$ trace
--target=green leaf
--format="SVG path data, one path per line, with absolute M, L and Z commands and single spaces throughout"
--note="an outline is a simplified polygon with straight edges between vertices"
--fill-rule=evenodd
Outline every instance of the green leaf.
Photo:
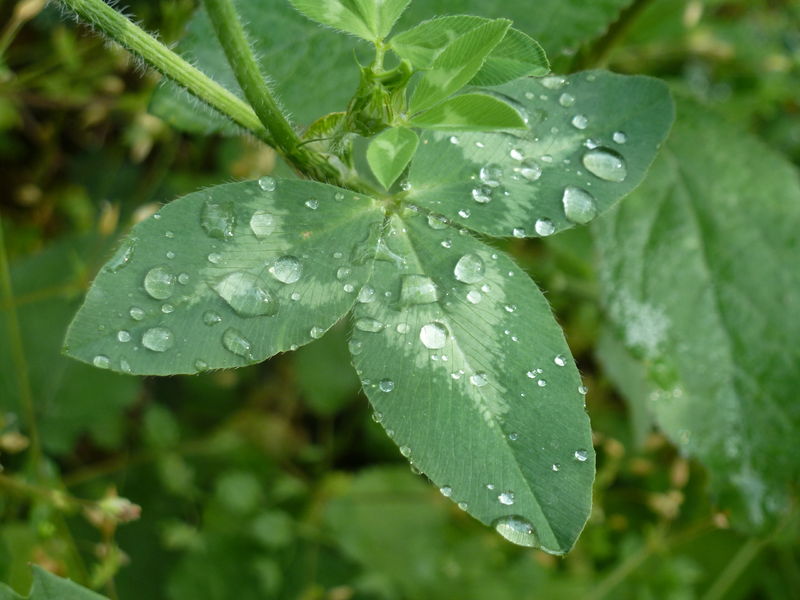
M 426 109 L 456 92 L 468 83 L 480 69 L 489 53 L 500 43 L 509 27 L 511 22 L 504 19 L 497 19 L 475 28 L 460 36 L 447 45 L 434 61 L 430 70 L 426 72 L 418 82 L 410 100 L 410 112 L 415 113 Z
M 594 460 L 588 418 L 583 407 L 580 378 L 562 333 L 539 289 L 509 257 L 434 218 L 408 212 L 402 217 L 395 215 L 382 240 L 373 276 L 354 312 L 355 326 L 350 346 L 353 360 L 377 417 L 406 456 L 452 499 L 485 524 L 491 524 L 512 541 L 562 554 L 571 548 L 589 513 Z
M 366 156 L 370 167 L 380 183 L 387 189 L 391 187 L 392 183 L 398 178 L 411 160 L 419 143 L 419 139 L 416 133 L 406 128 L 391 128 L 385 130 L 371 140 L 366 152 Z
M 543 49 L 535 40 L 518 30 L 511 28 L 500 43 L 487 58 L 482 68 L 470 82 L 471 85 L 482 86 L 494 86 L 527 76 L 542 76 L 547 74 L 550 69 L 549 63 Z
M 549 235 L 575 225 L 588 222 L 636 187 L 643 178 L 670 128 L 673 118 L 673 107 L 669 91 L 663 82 L 649 77 L 618 75 L 602 71 L 590 71 L 566 77 L 552 76 L 541 79 L 523 79 L 492 89 L 520 107 L 528 117 L 528 130 L 515 135 L 508 133 L 466 133 L 453 136 L 441 133 L 426 133 L 410 167 L 408 201 L 445 216 L 458 224 L 488 235 L 527 237 Z
M 410 29 L 395 35 L 390 41 L 390 48 L 418 69 L 432 69 L 435 60 L 442 52 L 446 48 L 461 36 L 483 25 L 490 23 L 490 19 L 466 15 L 456 15 L 435 18 L 423 22 Z
M 601 280 L 605 306 L 620 339 L 641 360 L 655 391 L 649 403 L 660 427 L 687 453 L 706 464 L 720 504 L 732 510 L 736 522 L 765 530 L 791 502 L 787 496 L 800 477 L 800 462 L 788 446 L 800 436 L 800 415 L 796 400 L 800 382 L 800 319 L 800 247 L 796 230 L 800 217 L 800 181 L 795 167 L 749 135 L 727 125 L 707 111 L 685 101 L 679 104 L 678 121 L 665 149 L 642 187 L 617 209 L 596 224 L 597 244 L 601 254 Z
M 34 577 L 29 596 L 25 597 L 18 595 L 8 587 L 0 583 L 0 600 L 107 600 L 103 597 L 69 580 L 61 578 L 33 564 L 33 573 Z
M 410 125 L 424 129 L 441 130 L 480 131 L 504 129 L 526 128 L 525 121 L 518 111 L 509 104 L 489 95 L 472 93 L 460 95 L 445 101 L 418 115 L 410 121 Z
M 134 374 L 176 374 L 252 364 L 282 351 L 293 349 L 320 336 L 350 309 L 361 286 L 368 277 L 375 235 L 383 213 L 371 200 L 335 187 L 308 181 L 266 178 L 256 181 L 216 186 L 178 199 L 136 227 L 96 279 L 67 336 L 67 352 L 74 357 L 101 367 Z
M 393 25 L 408 5 L 411 0 L 385 0 L 378 2 L 371 0 L 288 0 L 296 9 L 309 18 L 317 22 L 355 35 L 369 41 L 377 41 L 383 39 L 391 30 Z

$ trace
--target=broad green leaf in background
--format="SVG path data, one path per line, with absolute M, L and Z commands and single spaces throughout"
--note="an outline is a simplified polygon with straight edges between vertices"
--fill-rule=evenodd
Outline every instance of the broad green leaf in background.
M 524 119 L 516 109 L 507 103 L 487 94 L 470 93 L 457 96 L 440 103 L 411 119 L 410 125 L 424 129 L 457 131 L 478 131 L 525 128 L 526 126 Z
M 409 163 L 417 148 L 419 139 L 415 132 L 406 128 L 391 128 L 385 130 L 370 141 L 366 154 L 369 165 L 379 182 L 388 189 L 400 175 Z
M 388 35 L 394 24 L 409 4 L 410 0 L 383 0 L 379 2 L 372 0 L 288 0 L 296 9 L 314 21 L 355 35 L 369 41 L 379 41 Z
M 409 102 L 409 112 L 416 113 L 430 107 L 461 89 L 477 74 L 489 53 L 500 43 L 512 22 L 505 19 L 497 19 L 475 28 L 460 36 L 447 45 L 434 61 L 431 67 L 417 83 Z
M 660 427 L 688 454 L 706 464 L 721 505 L 733 509 L 737 521 L 758 528 L 767 527 L 785 506 L 800 477 L 800 464 L 790 442 L 800 437 L 800 405 L 797 400 L 800 383 L 800 269 L 800 238 L 796 232 L 800 221 L 800 182 L 796 169 L 752 137 L 729 126 L 689 102 L 680 103 L 676 127 L 642 188 L 596 225 L 596 241 L 601 254 L 601 282 L 607 314 L 624 344 L 642 361 L 655 390 L 648 404 Z
M 12 301 L 20 327 L 27 373 L 18 373 L 13 355 L 16 350 L 8 330 L 8 308 L 0 297 L 0 411 L 5 415 L 24 415 L 24 402 L 21 396 L 19 378 L 27 376 L 37 411 L 37 423 L 45 449 L 55 454 L 69 452 L 78 438 L 88 432 L 94 441 L 105 447 L 115 447 L 123 437 L 123 412 L 137 397 L 140 387 L 138 381 L 93 368 L 61 356 L 60 351 L 67 325 L 79 306 L 88 280 L 109 247 L 109 240 L 96 235 L 67 239 L 51 244 L 44 252 L 11 264 L 11 275 L 14 297 Z M 102 397 L 92 392 L 98 389 L 103 389 Z
M 135 374 L 165 374 L 188 373 L 253 363 L 318 338 L 350 309 L 362 284 L 367 280 L 382 212 L 371 200 L 318 182 L 266 178 L 256 181 L 221 185 L 191 194 L 169 204 L 151 218 L 137 225 L 96 279 L 67 336 L 67 352 L 74 357 L 99 367 Z
M 411 462 L 432 479 L 442 492 L 483 523 L 490 524 L 511 541 L 561 554 L 571 549 L 589 514 L 594 460 L 588 418 L 584 410 L 580 378 L 561 331 L 539 289 L 509 257 L 434 218 L 408 212 L 392 218 L 391 226 L 385 230 L 373 276 L 354 311 L 354 331 L 350 346 L 355 366 L 378 419 Z
M 34 579 L 29 596 L 21 596 L 0 582 L 0 600 L 108 600 L 104 597 L 69 580 L 61 578 L 33 564 Z
M 400 56 L 408 60 L 418 69 L 430 69 L 438 56 L 458 37 L 491 21 L 484 18 L 465 15 L 458 15 L 431 19 L 395 36 L 390 42 L 391 48 Z M 540 76 L 547 74 L 549 65 L 543 49 L 537 42 L 517 29 L 510 28 L 503 39 L 488 56 L 482 67 L 470 82 L 474 85 L 498 85 L 517 78 L 529 75 Z
M 492 89 L 517 104 L 527 114 L 529 130 L 521 133 L 466 133 L 453 136 L 442 133 L 424 133 L 420 147 L 410 166 L 408 200 L 444 216 L 458 224 L 488 235 L 522 237 L 547 236 L 577 224 L 587 223 L 637 186 L 643 178 L 668 132 L 673 119 L 672 101 L 666 84 L 650 77 L 618 75 L 603 71 L 589 71 L 567 77 L 553 76 L 540 79 L 523 79 Z

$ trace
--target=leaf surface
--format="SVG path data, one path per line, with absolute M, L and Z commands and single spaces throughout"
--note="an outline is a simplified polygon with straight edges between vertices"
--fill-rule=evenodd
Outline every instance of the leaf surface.
M 361 286 L 368 277 L 376 232 L 383 213 L 371 200 L 325 184 L 305 181 L 265 178 L 261 180 L 216 186 L 178 199 L 136 227 L 95 281 L 67 336 L 67 353 L 97 366 L 134 374 L 167 374 L 188 373 L 254 363 L 319 337 L 350 309 Z
M 321 24 L 350 33 L 369 41 L 376 41 L 384 38 L 390 32 L 393 25 L 408 5 L 411 0 L 383 0 L 379 3 L 372 0 L 288 0 L 296 9 L 309 18 Z
M 33 564 L 33 571 L 34 577 L 29 596 L 21 596 L 0 582 L 0 600 L 106 600 L 106 598 L 67 579 L 61 578 Z
M 800 319 L 800 244 L 796 229 L 800 219 L 800 183 L 796 169 L 750 136 L 717 120 L 711 113 L 685 101 L 680 103 L 676 127 L 646 182 L 637 192 L 596 225 L 596 237 L 601 256 L 601 282 L 607 313 L 622 343 L 642 361 L 653 389 L 648 404 L 660 427 L 687 453 L 707 465 L 720 504 L 733 510 L 737 523 L 764 529 L 786 505 L 800 475 L 800 462 L 788 446 L 800 435 L 800 406 L 796 401 L 800 380 Z M 720 151 L 709 148 L 710 139 Z
M 410 125 L 424 129 L 456 131 L 480 131 L 504 129 L 526 128 L 525 122 L 519 112 L 509 104 L 487 94 L 472 93 L 459 95 L 449 99 L 416 116 L 410 121 Z
M 399 177 L 410 161 L 418 147 L 419 139 L 415 132 L 406 128 L 391 128 L 385 130 L 370 141 L 366 154 L 369 165 L 379 182 L 387 189 L 391 186 L 394 181 Z
M 510 102 L 514 102 L 528 117 L 528 130 L 520 132 L 467 133 L 456 136 L 433 132 L 423 134 L 420 148 L 410 166 L 408 200 L 444 216 L 458 224 L 488 235 L 525 237 L 546 236 L 578 224 L 587 223 L 633 189 L 643 178 L 668 132 L 673 118 L 672 100 L 665 84 L 650 77 L 618 75 L 602 71 L 589 71 L 568 77 L 552 76 L 540 79 L 523 79 L 492 89 Z
M 353 361 L 380 422 L 412 463 L 428 475 L 445 495 L 516 543 L 540 547 L 559 554 L 570 549 L 588 516 L 594 470 L 589 424 L 579 389 L 581 381 L 561 331 L 539 289 L 509 257 L 435 219 L 409 212 L 402 218 L 395 216 L 381 243 L 373 276 L 354 311 L 354 332 L 350 344 Z
M 544 76 L 550 71 L 549 64 L 545 52 L 538 42 L 519 30 L 511 28 L 503 39 L 487 58 L 480 70 L 470 82 L 471 85 L 482 86 L 496 86 L 526 76 Z

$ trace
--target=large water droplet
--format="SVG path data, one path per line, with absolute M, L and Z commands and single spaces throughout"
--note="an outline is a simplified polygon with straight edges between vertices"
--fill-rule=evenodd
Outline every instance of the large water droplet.
M 259 187 L 264 191 L 271 192 L 275 190 L 277 186 L 276 182 L 274 178 L 269 176 L 264 176 L 259 179 L 258 182 Z
M 502 166 L 495 164 L 490 164 L 482 167 L 479 173 L 480 180 L 489 187 L 497 187 L 501 185 L 501 181 L 503 174 Z
M 145 331 L 142 337 L 142 345 L 146 348 L 155 352 L 163 352 L 168 350 L 173 347 L 175 341 L 172 331 L 163 327 L 155 327 Z
M 229 328 L 224 333 L 222 339 L 223 346 L 232 353 L 250 360 L 252 360 L 252 344 L 244 337 L 242 333 L 235 329 Z
M 214 286 L 214 290 L 239 314 L 246 317 L 263 316 L 270 316 L 276 314 L 278 310 L 278 301 L 266 288 L 258 277 L 247 272 L 234 272 L 227 276 Z
M 134 238 L 127 238 L 118 249 L 106 266 L 107 271 L 116 272 L 128 265 L 133 256 L 135 249 L 137 240 Z
M 378 387 L 382 392 L 387 393 L 392 392 L 395 386 L 394 382 L 390 379 L 382 379 L 379 383 Z
M 485 269 L 483 260 L 477 254 L 465 254 L 457 262 L 454 269 L 454 276 L 459 281 L 470 284 L 480 282 L 484 277 L 484 271 Z
M 423 275 L 404 275 L 402 281 L 400 295 L 400 303 L 404 306 L 435 303 L 439 298 L 439 293 L 438 288 L 431 278 Z
M 282 283 L 289 284 L 297 282 L 302 277 L 302 263 L 294 256 L 285 255 L 280 257 L 270 266 L 268 270 L 273 277 Z
M 382 331 L 384 328 L 384 324 L 376 319 L 368 318 L 361 318 L 355 321 L 355 327 L 361 331 L 375 333 Z
M 539 218 L 535 223 L 534 227 L 536 232 L 539 236 L 544 237 L 551 235 L 555 232 L 555 226 L 551 220 L 546 218 Z
M 148 271 L 145 276 L 144 283 L 144 287 L 146 291 L 152 298 L 160 300 L 169 298 L 173 293 L 175 282 L 175 276 L 168 271 L 163 267 L 156 267 Z
M 511 491 L 505 491 L 498 495 L 498 500 L 501 504 L 509 506 L 514 504 L 515 498 L 515 494 Z
M 250 226 L 253 233 L 257 238 L 262 239 L 273 233 L 275 229 L 275 220 L 273 215 L 263 210 L 259 210 L 254 212 L 250 220 Z
M 209 198 L 204 205 L 201 216 L 201 224 L 203 228 L 210 237 L 221 239 L 230 239 L 234 235 L 235 217 L 235 207 L 233 201 Z
M 420 330 L 420 339 L 424 346 L 430 349 L 442 349 L 446 344 L 448 336 L 448 331 L 445 325 L 439 322 L 432 322 L 423 326 Z
M 593 195 L 586 190 L 573 186 L 567 186 L 564 190 L 562 198 L 562 202 L 566 218 L 570 221 L 577 224 L 586 224 L 595 218 L 597 214 L 597 209 Z
M 496 521 L 493 525 L 496 531 L 502 536 L 511 542 L 518 545 L 536 548 L 541 546 L 532 524 L 525 519 L 519 516 L 504 516 Z
M 591 173 L 603 180 L 614 182 L 621 182 L 625 180 L 627 176 L 627 169 L 625 160 L 620 154 L 613 150 L 604 147 L 600 147 L 589 151 L 583 155 L 582 162 L 585 168 Z

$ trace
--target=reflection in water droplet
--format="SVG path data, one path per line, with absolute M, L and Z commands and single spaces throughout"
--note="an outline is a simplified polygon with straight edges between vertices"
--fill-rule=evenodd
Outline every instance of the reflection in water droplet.
M 544 237 L 551 235 L 555 232 L 555 226 L 551 220 L 546 218 L 539 218 L 535 223 L 534 227 L 536 232 L 539 236 Z
M 298 259 L 293 256 L 286 255 L 280 257 L 269 267 L 268 271 L 274 278 L 283 283 L 288 284 L 297 282 L 302 277 L 302 265 Z
M 251 352 L 252 348 L 252 344 L 237 329 L 229 328 L 224 333 L 222 337 L 223 346 L 232 353 L 247 359 L 252 360 L 252 356 Z
M 540 543 L 534 529 L 532 524 L 525 519 L 519 516 L 504 516 L 496 521 L 493 525 L 496 531 L 502 536 L 511 542 L 518 545 L 535 548 L 539 547 Z
M 574 116 L 571 122 L 574 127 L 580 130 L 586 129 L 588 126 L 588 119 L 584 114 L 579 114 Z
M 616 131 L 618 132 L 614 132 L 612 138 L 615 143 L 620 144 L 625 144 L 627 141 L 628 137 L 625 133 L 621 131 Z
M 210 237 L 221 239 L 229 239 L 234 236 L 235 216 L 235 207 L 233 201 L 209 198 L 204 205 L 201 215 L 201 224 L 203 228 Z
M 553 465 L 552 463 L 551 469 L 552 471 L 557 472 L 560 470 L 560 464 L 556 463 L 554 463 Z
M 203 321 L 205 325 L 212 326 L 222 321 L 222 317 L 217 313 L 213 311 L 206 311 L 203 315 Z
M 572 107 L 575 103 L 575 97 L 568 93 L 563 93 L 559 98 L 559 104 L 563 107 Z
M 582 462 L 584 462 L 588 460 L 588 452 L 584 449 L 579 449 L 574 452 L 574 457 L 577 461 Z
M 480 170 L 479 175 L 480 180 L 489 187 L 497 187 L 501 184 L 501 180 L 503 175 L 503 171 L 502 166 L 495 164 L 484 165 Z
M 134 306 L 130 308 L 129 313 L 130 317 L 135 320 L 138 321 L 142 320 L 145 316 L 146 312 L 142 309 Z
M 432 322 L 421 327 L 419 337 L 424 346 L 430 349 L 440 349 L 445 346 L 448 336 L 448 331 L 445 325 L 439 322 Z
M 134 238 L 127 238 L 122 244 L 106 266 L 107 271 L 116 272 L 128 265 L 133 256 L 135 249 L 137 240 Z
M 162 305 L 161 309 L 162 313 L 166 314 L 170 314 L 174 311 L 174 307 L 172 304 L 166 303 Z
M 597 214 L 597 210 L 594 198 L 592 194 L 585 190 L 574 186 L 567 186 L 564 190 L 562 198 L 562 203 L 565 215 L 568 220 L 577 224 L 586 224 L 595 218 Z
M 488 382 L 488 376 L 483 372 L 477 372 L 470 376 L 470 382 L 477 387 L 481 387 L 485 386 Z
M 384 324 L 379 321 L 375 319 L 369 318 L 361 318 L 355 321 L 355 327 L 360 330 L 365 332 L 376 333 L 382 331 L 384 328 Z
M 458 211 L 458 215 L 462 218 L 466 219 L 470 217 L 471 213 L 468 209 L 462 209 Z
M 509 506 L 514 504 L 514 493 L 511 491 L 505 491 L 498 495 L 498 499 L 501 504 Z
M 175 277 L 163 267 L 156 267 L 148 271 L 145 276 L 144 283 L 144 287 L 147 293 L 154 299 L 162 300 L 170 297 L 173 293 L 175 281 Z
M 250 227 L 253 233 L 257 238 L 262 239 L 273 233 L 275 229 L 275 220 L 273 215 L 263 210 L 259 210 L 254 212 L 250 220 Z
M 454 275 L 457 280 L 461 282 L 470 284 L 480 282 L 484 277 L 484 271 L 485 269 L 483 260 L 477 254 L 465 254 L 457 262 L 454 269 Z
M 400 294 L 400 304 L 404 306 L 426 304 L 436 302 L 439 298 L 439 293 L 437 285 L 428 276 L 416 275 L 403 275 L 402 280 Z
M 382 379 L 379 383 L 379 389 L 383 392 L 387 393 L 392 392 L 395 386 L 394 382 L 390 379 Z
M 102 369 L 109 369 L 111 365 L 111 361 L 109 357 L 104 355 L 98 355 L 93 358 L 92 364 L 96 367 Z
M 450 136 L 449 140 L 451 144 L 458 145 L 460 141 L 458 137 L 456 136 Z
M 625 180 L 627 176 L 627 168 L 625 160 L 620 154 L 613 150 L 603 147 L 599 147 L 584 154 L 582 160 L 584 167 L 591 173 L 603 180 L 613 182 L 621 182 Z
M 258 184 L 261 189 L 267 192 L 271 192 L 275 190 L 277 186 L 276 182 L 274 178 L 268 176 L 264 176 L 258 180 Z
M 155 327 L 145 331 L 142 337 L 142 345 L 146 348 L 155 352 L 163 352 L 173 347 L 174 343 L 174 336 L 171 330 L 163 327 Z
M 278 312 L 278 301 L 266 288 L 258 277 L 252 274 L 244 272 L 235 272 L 230 274 L 215 285 L 213 289 L 239 314 L 246 317 L 263 316 L 272 316 Z

